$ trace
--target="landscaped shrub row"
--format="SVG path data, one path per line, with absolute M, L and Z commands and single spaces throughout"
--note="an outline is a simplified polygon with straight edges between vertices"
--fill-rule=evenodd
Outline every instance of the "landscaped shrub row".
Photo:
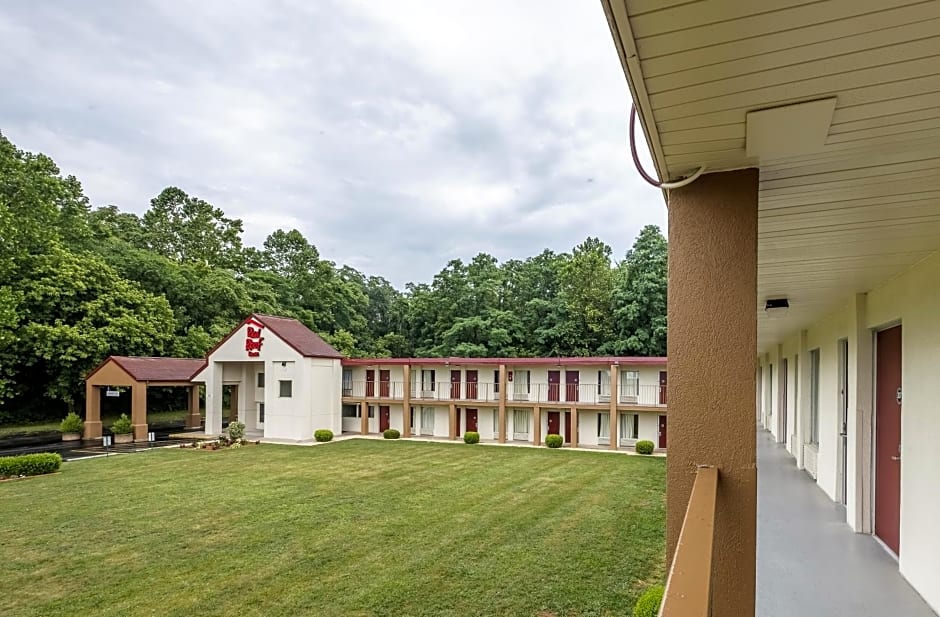
M 0 478 L 4 478 L 39 475 L 52 473 L 58 470 L 62 462 L 61 456 L 56 453 L 41 453 L 16 456 L 0 457 Z
M 642 594 L 634 608 L 633 617 L 655 617 L 658 615 L 664 592 L 664 587 L 661 585 L 654 585 Z
M 463 439 L 466 444 L 475 444 L 479 442 L 480 436 L 478 432 L 472 431 L 467 431 L 464 435 Z
M 334 435 L 332 431 L 328 429 L 320 429 L 315 431 L 314 437 L 317 442 L 328 442 L 332 440 Z
M 400 439 L 400 432 L 396 429 L 388 429 L 383 432 L 383 439 Z
M 545 444 L 550 448 L 558 448 L 562 447 L 564 441 L 562 436 L 557 434 L 548 434 L 545 439 Z
M 654 445 L 652 441 L 646 440 L 641 440 L 636 442 L 635 447 L 635 451 L 640 454 L 648 455 L 652 454 L 654 449 Z

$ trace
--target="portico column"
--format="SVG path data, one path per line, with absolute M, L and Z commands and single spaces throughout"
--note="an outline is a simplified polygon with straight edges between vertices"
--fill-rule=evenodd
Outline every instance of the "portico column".
M 221 434 L 222 426 L 223 398 L 223 374 L 221 362 L 212 362 L 207 369 L 205 387 L 205 403 L 206 411 L 205 426 L 204 430 L 206 434 L 213 435 Z
M 189 413 L 187 417 L 186 428 L 200 428 L 201 426 L 202 418 L 200 412 L 200 406 L 199 385 L 194 385 L 189 387 L 189 400 L 188 409 Z
M 146 420 L 147 408 L 147 400 L 146 395 L 147 391 L 147 387 L 146 383 L 136 382 L 132 387 L 132 421 L 134 441 L 147 441 L 148 426 Z
M 712 614 L 724 617 L 753 617 L 755 608 L 757 478 L 756 467 L 755 383 L 756 361 L 758 169 L 707 174 L 684 188 L 669 191 L 668 346 L 669 456 L 667 460 L 667 558 L 671 566 L 698 465 L 710 465 L 719 469 L 712 568 Z
M 364 400 L 360 402 L 361 417 L 360 432 L 363 435 L 367 435 L 369 431 L 368 420 L 368 403 Z
M 507 372 L 505 364 L 499 364 L 499 388 L 498 411 L 498 443 L 506 443 L 506 421 L 507 381 Z
M 86 383 L 86 406 L 84 426 L 84 439 L 91 439 L 100 438 L 102 435 L 102 424 L 100 418 L 100 387 Z
M 456 406 L 454 403 L 450 403 L 449 408 L 449 431 L 448 435 L 450 440 L 457 440 L 457 428 Z
M 578 447 L 578 411 L 576 407 L 571 407 L 570 412 L 570 420 L 571 432 L 569 436 L 570 442 L 568 446 L 574 448 Z
M 611 392 L 609 410 L 609 448 L 614 449 L 618 448 L 619 431 L 618 412 L 619 394 L 619 365 L 613 363 L 610 367 L 610 386 Z
M 541 435 L 541 411 L 539 406 L 534 406 L 533 411 L 533 445 L 540 445 L 542 440 Z
M 410 365 L 404 363 L 403 368 L 403 428 L 402 435 L 407 438 L 411 436 L 411 417 L 410 413 L 411 409 L 411 382 Z

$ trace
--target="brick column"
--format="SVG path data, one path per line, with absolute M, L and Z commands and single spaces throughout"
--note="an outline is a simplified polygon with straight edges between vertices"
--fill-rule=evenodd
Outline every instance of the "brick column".
M 757 483 L 756 462 L 755 381 L 756 361 L 758 169 L 707 174 L 688 186 L 668 192 L 669 235 L 668 349 L 669 455 L 667 465 L 667 558 L 671 566 L 698 465 L 713 465 L 719 470 L 712 573 L 712 614 L 733 617 L 752 617 L 755 610 Z
M 539 406 L 534 406 L 533 411 L 533 445 L 540 445 L 542 441 L 541 432 L 541 411 Z
M 199 386 L 197 385 L 189 386 L 188 409 L 189 413 L 186 422 L 186 428 L 200 428 L 201 426 L 202 418 L 200 412 L 200 405 Z
M 148 432 L 147 417 L 147 400 L 146 396 L 147 388 L 147 384 L 139 382 L 132 386 L 132 421 L 134 441 L 146 441 Z
M 618 408 L 620 391 L 619 382 L 619 365 L 613 363 L 610 367 L 610 376 L 611 392 L 609 410 L 609 448 L 616 449 L 619 445 L 619 427 Z
M 84 439 L 91 439 L 100 438 L 102 435 L 102 425 L 100 417 L 100 387 L 92 385 L 86 382 L 86 405 L 84 427 Z
M 402 436 L 407 438 L 411 436 L 410 416 L 411 402 L 411 384 L 410 365 L 406 364 L 403 367 L 403 427 Z
M 507 428 L 506 415 L 507 387 L 507 372 L 505 364 L 499 364 L 499 386 L 500 390 L 499 395 L 498 418 L 498 443 L 506 443 L 506 426 Z

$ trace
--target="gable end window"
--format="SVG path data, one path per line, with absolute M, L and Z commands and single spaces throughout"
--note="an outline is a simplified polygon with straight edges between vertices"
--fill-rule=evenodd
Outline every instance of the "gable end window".
M 292 397 L 292 380 L 279 380 L 279 396 L 283 398 L 288 398 Z

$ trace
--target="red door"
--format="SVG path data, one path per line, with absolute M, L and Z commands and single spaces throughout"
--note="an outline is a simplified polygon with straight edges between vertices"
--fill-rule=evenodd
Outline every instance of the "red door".
M 379 432 L 383 432 L 390 428 L 390 406 L 379 406 Z
M 667 447 L 667 416 L 663 415 L 659 415 L 658 447 L 664 449 Z M 611 430 L 614 430 L 612 426 Z
M 547 434 L 560 434 L 560 413 L 556 411 L 550 411 L 547 418 L 548 424 Z
M 548 401 L 560 401 L 560 371 L 548 371 Z
M 478 432 L 478 413 L 476 409 L 466 409 L 466 431 Z
M 478 397 L 478 372 L 475 370 L 466 370 L 466 398 L 470 400 L 476 400 Z
M 901 325 L 877 333 L 876 368 L 875 465 L 875 533 L 895 554 L 899 555 L 901 452 L 901 390 L 902 334 Z
M 565 443 L 570 443 L 572 434 L 571 429 L 571 412 L 564 412 L 564 439 Z
M 379 387 L 380 397 L 390 397 L 390 370 L 379 370 Z
M 451 386 L 450 399 L 460 399 L 461 379 L 461 370 L 451 370 Z
M 370 369 L 366 371 L 366 397 L 373 397 L 375 394 L 375 370 Z
M 660 371 L 659 376 L 659 404 L 664 405 L 667 403 L 667 371 Z
M 579 400 L 579 371 L 566 371 L 565 375 L 566 389 L 566 401 L 573 402 Z

